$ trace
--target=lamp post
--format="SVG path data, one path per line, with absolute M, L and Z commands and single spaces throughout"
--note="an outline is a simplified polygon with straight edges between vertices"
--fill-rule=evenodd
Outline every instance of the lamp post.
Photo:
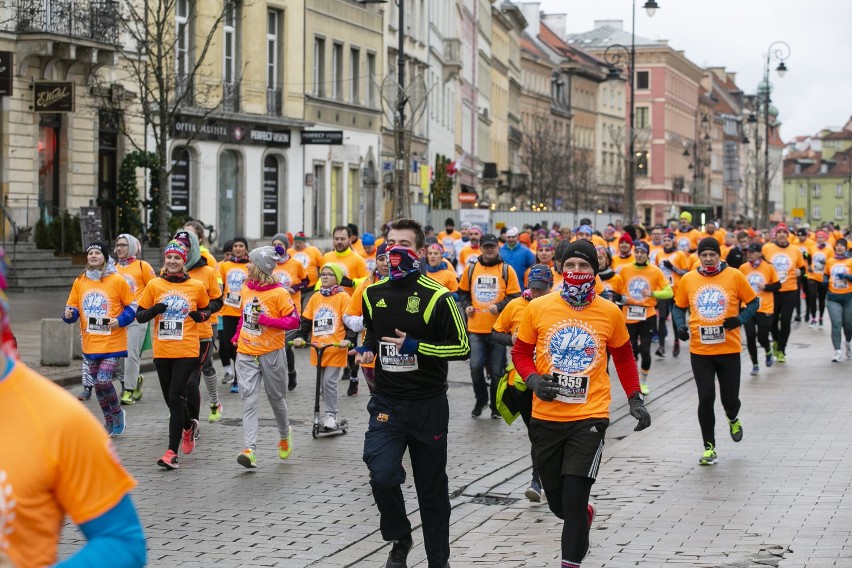
M 780 62 L 776 68 L 779 77 L 783 77 L 787 70 L 784 61 L 789 57 L 791 50 L 788 44 L 782 41 L 775 41 L 768 46 L 767 50 L 762 84 L 758 86 L 758 98 L 762 99 L 762 107 L 764 123 L 764 148 L 763 189 L 760 202 L 759 219 L 761 226 L 766 227 L 769 221 L 769 137 L 770 133 L 769 118 L 770 95 L 772 88 L 769 78 L 770 65 L 772 61 Z
M 620 74 L 616 67 L 627 65 L 627 69 L 630 97 L 628 132 L 628 146 L 625 164 L 625 218 L 631 224 L 636 216 L 635 197 L 635 170 L 634 166 L 635 156 L 634 124 L 635 112 L 635 39 L 636 7 L 636 0 L 632 0 L 632 7 L 631 48 L 620 44 L 613 44 L 604 51 L 604 60 L 611 65 L 607 79 L 611 81 L 620 80 Z M 648 16 L 652 18 L 659 6 L 655 0 L 647 0 L 643 6 Z

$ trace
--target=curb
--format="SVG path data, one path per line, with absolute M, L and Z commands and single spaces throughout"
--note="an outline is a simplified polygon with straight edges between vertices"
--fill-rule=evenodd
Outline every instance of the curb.
M 49 377 L 49 380 L 62 387 L 72 386 L 77 384 L 81 384 L 82 380 L 80 369 L 72 370 L 69 366 L 68 370 L 56 375 Z M 140 373 L 147 373 L 155 370 L 153 359 L 145 359 L 140 362 Z

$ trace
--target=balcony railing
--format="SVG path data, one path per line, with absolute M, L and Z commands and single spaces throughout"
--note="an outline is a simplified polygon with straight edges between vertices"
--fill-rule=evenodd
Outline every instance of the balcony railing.
M 178 75 L 175 77 L 174 90 L 174 100 L 180 102 L 181 106 L 191 106 L 193 103 L 193 86 L 190 75 Z
M 282 110 L 282 89 L 274 88 L 267 88 L 266 101 L 267 115 L 274 116 L 281 116 Z
M 46 33 L 70 37 L 88 39 L 107 44 L 118 45 L 120 37 L 121 13 L 119 2 L 110 0 L 18 0 L 13 9 L 14 16 L 12 20 L 0 23 L 3 28 L 22 34 L 31 33 Z
M 229 112 L 239 112 L 240 108 L 240 94 L 239 83 L 229 82 L 223 82 L 223 89 L 222 110 Z

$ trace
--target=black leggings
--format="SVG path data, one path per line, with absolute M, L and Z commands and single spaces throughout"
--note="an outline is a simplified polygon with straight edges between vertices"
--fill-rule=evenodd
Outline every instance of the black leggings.
M 200 380 L 202 368 L 205 360 L 210 357 L 212 349 L 212 341 L 201 341 L 200 346 L 198 364 L 193 370 L 186 384 L 186 402 L 190 418 L 198 420 L 200 413 L 201 398 L 200 393 Z
M 790 336 L 792 315 L 796 306 L 800 301 L 798 289 L 784 292 L 774 292 L 774 310 L 772 322 L 772 334 L 773 340 L 777 342 L 779 352 L 785 353 L 787 342 Z
M 222 320 L 222 328 L 219 332 L 219 353 L 221 361 L 224 367 L 228 367 L 232 361 L 236 361 L 236 347 L 230 342 L 236 332 L 239 321 L 239 316 L 220 316 Z M 236 382 L 236 373 L 234 375 Z
M 626 324 L 629 334 L 634 357 L 641 357 L 641 370 L 648 371 L 651 365 L 651 346 L 652 332 L 657 324 L 655 315 L 640 322 Z
M 753 365 L 758 365 L 758 360 L 757 343 L 769 354 L 770 350 L 769 336 L 771 324 L 771 315 L 759 312 L 752 318 L 744 324 L 747 340 L 748 351 Z
M 691 364 L 698 393 L 699 402 L 698 407 L 698 419 L 704 443 L 715 444 L 715 419 L 714 406 L 716 393 L 715 388 L 715 379 L 718 378 L 720 398 L 726 415 L 731 421 L 737 417 L 741 404 L 739 398 L 740 376 L 741 366 L 739 353 L 719 355 L 698 355 L 691 353 Z
M 169 425 L 169 449 L 177 453 L 181 438 L 182 430 L 190 428 L 191 423 L 186 394 L 188 382 L 192 374 L 199 366 L 199 361 L 197 357 L 190 358 L 163 358 L 153 359 L 164 398 L 170 410 Z M 195 392 L 199 391 L 196 385 Z
M 666 322 L 670 313 L 673 300 L 670 299 L 666 300 L 657 300 L 657 330 L 660 347 L 664 348 L 665 344 L 665 340 L 668 334 L 667 331 Z
M 563 475 L 561 489 L 546 491 L 548 505 L 551 510 L 558 518 L 563 519 L 563 526 L 561 543 L 562 559 L 571 562 L 580 563 L 589 547 L 589 536 L 588 507 L 590 494 L 594 479 L 573 475 Z
M 827 285 L 819 280 L 808 279 L 807 285 L 808 287 L 808 317 L 822 320 L 826 306 Z
M 802 275 L 797 278 L 797 301 L 795 305 L 795 312 L 797 317 L 801 317 L 801 294 L 804 293 L 806 301 L 805 303 L 806 309 L 806 316 L 807 314 L 807 308 L 810 304 L 810 290 L 808 286 L 808 280 L 806 276 Z

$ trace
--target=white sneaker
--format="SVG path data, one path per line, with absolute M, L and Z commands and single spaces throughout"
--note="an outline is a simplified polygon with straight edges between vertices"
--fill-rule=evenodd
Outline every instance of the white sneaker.
M 841 352 L 840 350 L 836 350 L 831 362 L 840 362 L 841 360 Z
M 333 430 L 337 429 L 337 422 L 336 418 L 334 414 L 327 414 L 323 420 L 322 425 L 323 429 L 328 430 Z

